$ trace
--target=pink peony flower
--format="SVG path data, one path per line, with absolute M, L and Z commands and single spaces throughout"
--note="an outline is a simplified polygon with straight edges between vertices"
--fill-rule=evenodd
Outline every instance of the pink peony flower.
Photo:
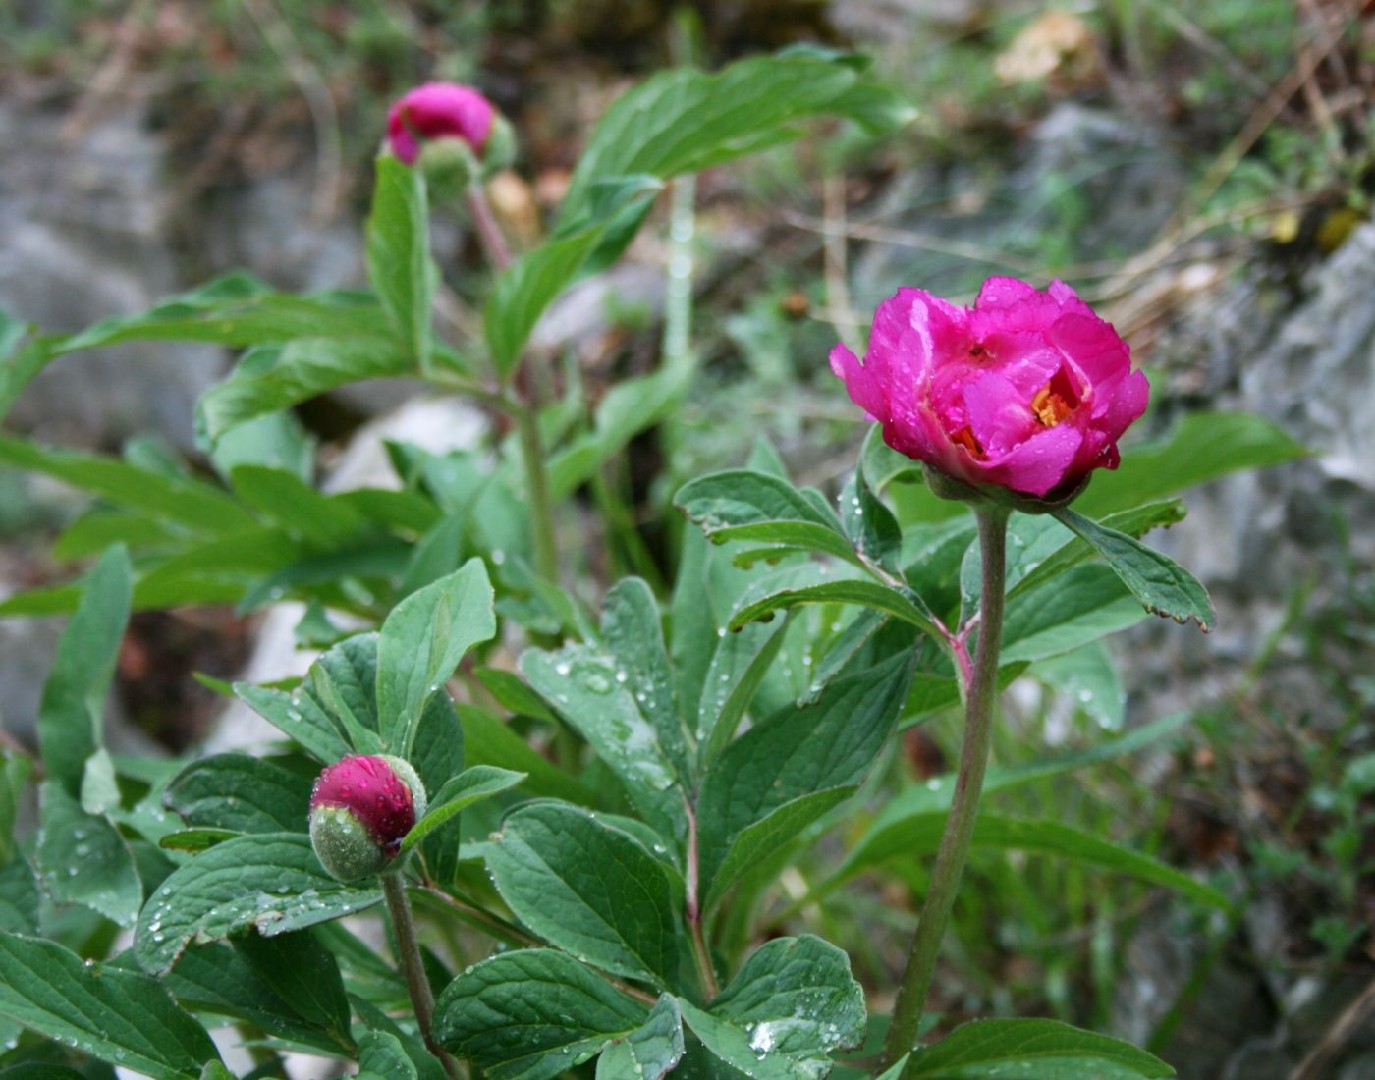
M 407 165 L 413 164 L 419 154 L 422 141 L 448 137 L 464 140 L 479 157 L 493 128 L 495 111 L 490 102 L 474 88 L 457 83 L 431 82 L 413 88 L 392 106 L 388 115 L 388 143 L 393 154 Z
M 863 364 L 849 349 L 838 345 L 830 355 L 831 368 L 845 383 L 851 399 L 881 424 L 887 445 L 967 485 L 1002 488 L 1039 498 L 1071 496 L 1094 468 L 1117 468 L 1120 458 L 1116 441 L 1147 406 L 1150 385 L 1144 375 L 1131 367 L 1129 349 L 1110 324 L 1098 317 L 1068 286 L 1056 281 L 1043 293 L 1013 278 L 991 278 L 984 284 L 972 309 L 961 307 L 917 289 L 905 288 L 878 306 Z
M 309 804 L 309 823 L 312 845 L 324 868 L 340 881 L 354 881 L 383 871 L 398 854 L 402 841 L 426 810 L 426 793 L 414 769 L 403 760 L 389 756 L 349 756 L 324 769 L 312 788 Z

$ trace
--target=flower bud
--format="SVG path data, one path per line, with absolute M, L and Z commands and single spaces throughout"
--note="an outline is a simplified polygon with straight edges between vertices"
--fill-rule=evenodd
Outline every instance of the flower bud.
M 496 112 L 490 102 L 474 88 L 457 83 L 431 82 L 413 88 L 394 104 L 388 114 L 388 144 L 393 154 L 408 166 L 415 163 L 424 144 L 432 140 L 450 138 L 461 140 L 480 160 L 492 131 Z
M 404 760 L 390 756 L 350 756 L 324 769 L 314 785 L 309 802 L 309 828 L 313 849 L 324 868 L 335 878 L 348 883 L 376 874 L 400 869 L 402 863 L 396 860 L 402 841 L 425 812 L 428 798 L 416 771 Z

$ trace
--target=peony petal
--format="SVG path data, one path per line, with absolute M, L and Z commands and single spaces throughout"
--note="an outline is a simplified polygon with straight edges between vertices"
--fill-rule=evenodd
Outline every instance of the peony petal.
M 1090 313 L 1086 315 L 1076 314 L 1065 314 L 1048 327 L 1047 340 L 1076 366 L 1088 383 L 1096 388 L 1113 383 L 1125 376 L 1130 369 L 1130 353 L 1128 347 L 1110 324 Z
M 1027 397 L 1019 393 L 1017 387 L 999 372 L 989 372 L 963 386 L 963 400 L 970 428 L 990 460 L 1003 458 L 1031 436 L 1040 426 L 1027 403 Z
M 1051 428 L 1044 428 L 1019 445 L 1000 461 L 990 462 L 985 482 L 993 482 L 1026 494 L 1044 496 L 1074 474 L 1073 467 L 1083 437 L 1074 425 L 1065 423 Z

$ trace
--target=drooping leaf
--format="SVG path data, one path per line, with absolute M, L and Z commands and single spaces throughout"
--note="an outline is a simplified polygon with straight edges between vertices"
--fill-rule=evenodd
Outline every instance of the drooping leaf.
M 151 896 L 139 915 L 134 951 L 143 969 L 158 975 L 167 972 L 190 943 L 220 940 L 252 926 L 269 936 L 314 925 L 367 908 L 381 900 L 380 888 L 344 886 L 326 873 L 316 859 L 307 836 L 299 834 L 244 835 L 216 845 L 173 872 Z
M 112 1064 L 121 1065 L 158 1080 L 197 1080 L 205 1063 L 219 1057 L 205 1029 L 174 1002 L 163 987 L 150 975 L 108 964 L 91 964 L 54 942 L 0 933 L 0 1016 L 9 1017 L 33 1031 Z
M 1127 535 L 1105 527 L 1066 508 L 1056 512 L 1056 517 L 1096 550 L 1148 612 L 1183 622 L 1193 619 L 1206 632 L 1214 620 L 1213 607 L 1202 585 L 1187 571 L 1167 557 Z
M 482 1067 L 493 1080 L 550 1080 L 601 1051 L 610 1040 L 627 1037 L 647 1020 L 647 1008 L 614 988 L 568 954 L 552 949 L 527 949 L 499 954 L 468 969 L 447 987 L 436 1002 L 435 1037 L 442 1046 Z
M 607 972 L 669 986 L 676 980 L 679 960 L 673 900 L 669 879 L 662 863 L 636 839 L 578 807 L 552 801 L 523 806 L 505 819 L 499 838 L 487 851 L 488 872 L 507 903 L 526 925 L 550 943 L 566 949 Z
M 914 1051 L 903 1076 L 912 1080 L 972 1080 L 997 1077 L 1009 1080 L 1150 1080 L 1175 1076 L 1175 1070 L 1155 1056 L 1122 1041 L 1078 1029 L 1058 1021 L 1038 1019 L 979 1020 L 964 1024 L 938 1043 Z

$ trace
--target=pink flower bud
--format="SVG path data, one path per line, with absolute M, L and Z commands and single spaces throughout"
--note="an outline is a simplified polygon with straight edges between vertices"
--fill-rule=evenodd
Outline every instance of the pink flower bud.
M 309 804 L 310 837 L 317 857 L 328 872 L 340 881 L 353 881 L 385 871 L 396 858 L 402 842 L 426 809 L 426 793 L 414 769 L 402 759 L 389 756 L 351 756 L 325 768 L 313 787 Z
M 393 154 L 408 166 L 415 163 L 424 141 L 447 138 L 460 139 L 470 147 L 474 155 L 480 157 L 493 127 L 495 111 L 490 102 L 474 88 L 457 83 L 431 82 L 413 88 L 394 104 L 388 114 L 388 143 Z
M 878 306 L 863 363 L 843 345 L 831 351 L 831 368 L 845 383 L 851 399 L 882 425 L 884 441 L 898 452 L 925 463 L 958 486 L 936 485 L 942 494 L 958 492 L 960 484 L 995 495 L 998 489 L 1053 502 L 1072 497 L 1096 468 L 1117 468 L 1119 437 L 1145 411 L 1150 389 L 1144 374 L 1132 369 L 1128 348 L 1112 326 L 1094 314 L 1069 287 L 1057 281 L 1044 293 L 1014 278 L 989 278 L 972 308 L 960 307 L 918 289 L 905 288 Z

